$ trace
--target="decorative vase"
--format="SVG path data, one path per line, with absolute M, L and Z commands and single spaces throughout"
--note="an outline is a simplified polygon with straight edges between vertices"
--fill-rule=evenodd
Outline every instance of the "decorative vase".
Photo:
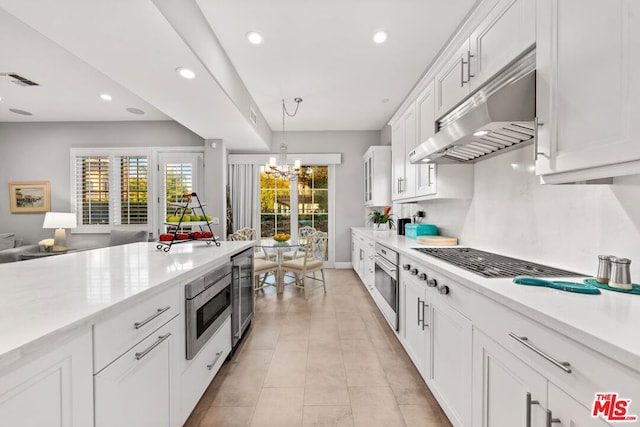
M 375 225 L 377 230 L 389 230 L 389 223 L 387 222 L 383 222 L 385 223 L 375 223 Z

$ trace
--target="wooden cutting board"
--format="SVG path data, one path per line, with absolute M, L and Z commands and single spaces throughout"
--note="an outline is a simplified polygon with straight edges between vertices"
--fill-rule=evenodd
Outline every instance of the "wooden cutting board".
M 416 239 L 418 243 L 426 245 L 443 246 L 451 246 L 459 244 L 457 238 L 444 236 L 420 236 Z

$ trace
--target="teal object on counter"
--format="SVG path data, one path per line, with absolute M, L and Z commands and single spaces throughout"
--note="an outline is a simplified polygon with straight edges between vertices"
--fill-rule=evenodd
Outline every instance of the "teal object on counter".
M 584 283 L 590 285 L 594 286 L 598 288 L 617 292 L 633 294 L 640 295 L 640 284 L 632 284 L 632 289 L 629 290 L 612 287 L 608 285 L 597 282 L 593 277 L 589 279 L 584 279 Z
M 573 282 L 556 281 L 552 281 L 526 276 L 518 276 L 513 279 L 514 283 L 523 285 L 547 287 L 559 290 L 570 292 L 586 294 L 601 294 L 600 290 L 596 287 L 590 284 L 586 284 Z
M 405 225 L 405 237 L 412 239 L 417 239 L 418 236 L 434 236 L 438 235 L 438 230 L 436 225 L 430 224 L 423 224 L 411 223 Z

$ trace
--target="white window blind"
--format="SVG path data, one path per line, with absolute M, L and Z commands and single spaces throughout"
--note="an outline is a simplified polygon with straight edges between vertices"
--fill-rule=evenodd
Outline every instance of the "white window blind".
M 138 229 L 150 229 L 149 178 L 149 157 L 145 155 L 130 155 L 116 154 L 112 152 L 86 155 L 72 152 L 72 162 L 74 169 L 72 176 L 75 180 L 72 188 L 74 192 L 75 210 L 78 217 L 78 232 L 108 232 L 113 226 L 121 226 Z
M 164 164 L 165 180 L 165 186 L 166 206 L 168 207 L 171 203 L 183 201 L 184 194 L 193 192 L 194 174 L 193 163 L 173 162 L 168 162 Z

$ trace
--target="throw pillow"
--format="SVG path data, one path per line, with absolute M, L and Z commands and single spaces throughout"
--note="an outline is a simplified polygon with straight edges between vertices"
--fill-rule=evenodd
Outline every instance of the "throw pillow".
M 14 248 L 15 246 L 15 237 L 14 233 L 4 233 L 0 234 L 0 250 L 4 250 Z
M 141 231 L 119 230 L 111 230 L 110 237 L 110 241 L 109 245 L 112 246 L 141 242 L 147 242 L 149 237 L 148 231 Z

